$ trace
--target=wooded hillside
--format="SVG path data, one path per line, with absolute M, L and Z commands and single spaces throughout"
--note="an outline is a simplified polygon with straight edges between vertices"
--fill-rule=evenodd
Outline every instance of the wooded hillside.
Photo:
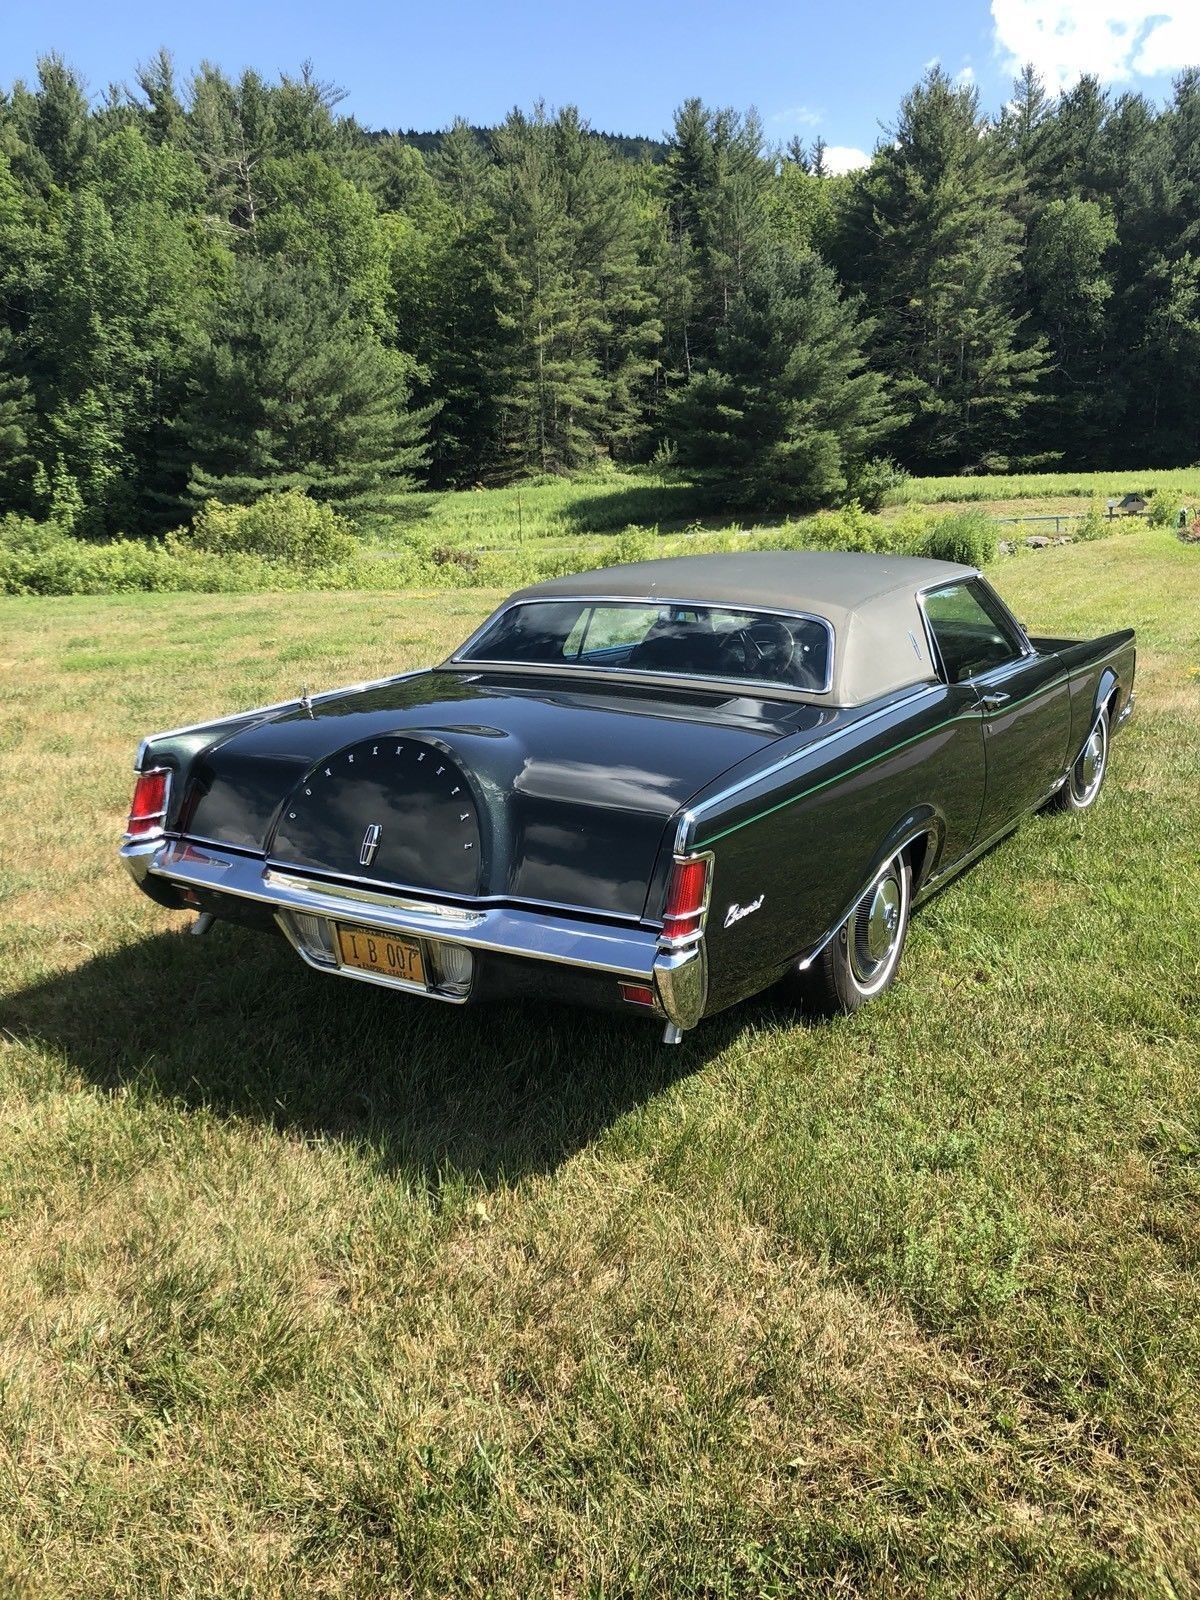
M 340 112 L 341 95 L 308 69 L 274 83 L 205 66 L 182 85 L 165 53 L 97 99 L 60 58 L 43 59 L 37 83 L 0 93 L 0 509 L 51 518 L 85 537 L 178 525 L 205 498 L 242 501 L 296 487 L 364 521 L 389 515 L 412 485 L 460 486 L 650 457 L 723 477 L 729 501 L 804 508 L 877 492 L 889 457 L 914 472 L 1183 465 L 1196 459 L 1200 403 L 1200 72 L 1183 74 L 1165 108 L 1132 94 L 1113 99 L 1089 78 L 1055 101 L 1028 71 L 998 117 L 936 68 L 907 95 L 868 169 L 845 177 L 827 173 L 822 146 L 769 150 L 757 117 L 686 101 L 666 142 L 592 134 L 576 109 L 516 111 L 490 131 L 459 122 L 436 138 L 368 131 Z

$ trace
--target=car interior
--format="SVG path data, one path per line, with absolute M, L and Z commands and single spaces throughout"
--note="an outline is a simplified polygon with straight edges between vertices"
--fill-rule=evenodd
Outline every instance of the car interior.
M 465 658 L 547 665 L 567 664 L 687 677 L 697 676 L 782 684 L 820 694 L 828 686 L 831 635 L 827 624 L 814 618 L 673 604 L 541 602 L 515 607 L 465 653 Z

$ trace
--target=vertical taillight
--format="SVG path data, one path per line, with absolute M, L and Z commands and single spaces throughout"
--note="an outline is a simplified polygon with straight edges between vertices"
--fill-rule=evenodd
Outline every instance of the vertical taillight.
M 702 856 L 676 860 L 673 864 L 668 884 L 665 904 L 663 935 L 667 940 L 678 941 L 698 934 L 702 929 L 707 905 L 712 856 Z
M 138 774 L 127 823 L 126 836 L 131 839 L 156 835 L 163 830 L 168 804 L 170 773 L 167 768 L 155 768 Z

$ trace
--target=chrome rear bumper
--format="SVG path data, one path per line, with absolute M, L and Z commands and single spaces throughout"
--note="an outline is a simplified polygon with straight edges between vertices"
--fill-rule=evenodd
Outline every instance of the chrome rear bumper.
M 234 896 L 270 907 L 277 914 L 291 912 L 368 925 L 387 931 L 456 944 L 477 951 L 589 969 L 653 986 L 664 1016 L 676 1031 L 695 1026 L 703 1012 L 707 988 L 704 950 L 701 941 L 679 950 L 666 947 L 655 929 L 571 918 L 546 911 L 499 906 L 456 906 L 347 887 L 307 877 L 266 864 L 261 858 L 183 839 L 126 842 L 120 853 L 136 883 L 152 877 L 195 892 Z M 311 960 L 301 948 L 308 964 L 358 977 L 342 968 Z M 283 930 L 296 943 L 286 921 Z

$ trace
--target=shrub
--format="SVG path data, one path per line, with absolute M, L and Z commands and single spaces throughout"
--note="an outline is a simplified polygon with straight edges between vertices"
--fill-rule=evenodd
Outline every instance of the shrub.
M 1093 498 L 1085 515 L 1075 526 L 1073 536 L 1076 541 L 1089 542 L 1108 537 L 1113 531 L 1113 520 L 1107 515 L 1105 506 L 1099 499 Z
M 429 554 L 430 560 L 436 567 L 455 566 L 466 572 L 474 572 L 480 565 L 479 553 L 465 547 L 441 544 L 434 547 Z
M 874 457 L 860 464 L 850 477 L 850 490 L 855 499 L 867 510 L 876 511 L 886 502 L 895 502 L 903 499 L 903 491 L 910 481 L 909 472 L 888 457 Z
M 1147 506 L 1146 517 L 1149 525 L 1161 529 L 1175 529 L 1179 524 L 1180 512 L 1182 508 L 1178 496 L 1160 489 L 1151 496 Z
M 250 505 L 227 505 L 212 499 L 203 506 L 190 529 L 180 531 L 179 540 L 211 553 L 253 555 L 303 568 L 327 567 L 350 560 L 357 547 L 351 524 L 330 507 L 296 491 L 267 495 Z
M 657 548 L 657 529 L 628 528 L 612 540 L 610 544 L 596 561 L 595 565 L 605 567 L 642 561 L 652 559 L 661 553 Z
M 939 519 L 926 531 L 917 554 L 974 567 L 981 567 L 995 561 L 997 538 L 995 526 L 985 514 L 977 510 L 964 510 Z
M 411 572 L 383 562 L 349 562 L 320 568 L 299 566 L 239 552 L 219 553 L 202 549 L 179 534 L 169 535 L 163 542 L 119 539 L 104 543 L 87 542 L 65 534 L 59 526 L 9 515 L 0 520 L 0 594 L 50 596 L 136 592 L 248 592 L 298 588 L 329 589 L 380 586 L 398 587 L 411 581 Z
M 913 506 L 894 517 L 889 518 L 886 524 L 891 549 L 896 553 L 923 554 L 933 526 L 930 516 Z
M 880 519 L 870 516 L 856 500 L 836 511 L 819 513 L 800 526 L 800 547 L 816 549 L 873 552 L 890 552 L 893 547 L 888 525 Z

